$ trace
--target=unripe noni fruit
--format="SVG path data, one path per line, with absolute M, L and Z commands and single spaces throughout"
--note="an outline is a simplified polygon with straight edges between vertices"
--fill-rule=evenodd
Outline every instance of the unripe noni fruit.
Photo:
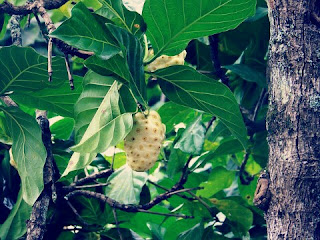
M 160 152 L 161 144 L 164 139 L 165 135 L 165 125 L 161 123 L 161 119 L 159 115 L 156 111 L 150 110 L 148 115 L 145 116 L 143 113 L 138 113 L 134 116 L 133 121 L 133 127 L 131 131 L 125 139 L 124 144 L 124 149 L 126 153 L 127 157 L 127 163 L 133 170 L 141 172 L 150 169 L 154 165 L 158 158 Z
M 175 65 L 184 65 L 184 61 L 186 57 L 187 53 L 185 50 L 180 53 L 180 54 L 173 56 L 162 55 L 156 59 L 148 65 L 147 66 L 147 71 L 152 72 L 154 72 L 160 69 Z M 153 54 L 153 52 L 150 53 Z

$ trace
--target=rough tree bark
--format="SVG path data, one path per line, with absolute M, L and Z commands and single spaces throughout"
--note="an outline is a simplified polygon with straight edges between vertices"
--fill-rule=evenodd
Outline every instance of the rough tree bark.
M 320 6 L 320 0 L 268 0 L 269 14 L 271 31 L 269 55 L 269 91 L 270 99 L 267 121 L 269 152 L 269 164 L 271 200 L 266 215 L 268 234 L 268 239 L 301 239 L 305 240 L 320 239 L 320 29 L 319 25 L 312 16 L 319 16 Z

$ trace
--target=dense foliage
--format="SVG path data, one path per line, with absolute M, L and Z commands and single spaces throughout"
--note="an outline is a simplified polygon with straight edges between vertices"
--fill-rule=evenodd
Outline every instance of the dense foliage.
M 130 213 L 102 203 L 96 199 L 81 196 L 68 199 L 79 215 L 78 217 L 67 203 L 51 202 L 47 218 L 48 230 L 54 239 L 121 239 L 165 239 L 265 239 L 266 230 L 262 211 L 253 206 L 253 197 L 259 173 L 266 165 L 268 152 L 264 125 L 266 112 L 266 80 L 265 73 L 269 28 L 265 2 L 253 0 L 187 0 L 183 1 L 165 0 L 146 0 L 141 15 L 133 10 L 133 6 L 124 6 L 121 0 L 68 1 L 62 8 L 49 11 L 52 21 L 59 27 L 47 36 L 46 28 L 42 22 L 39 27 L 33 16 L 29 27 L 25 16 L 21 21 L 23 46 L 13 46 L 7 25 L 10 16 L 2 13 L 0 19 L 2 29 L 0 55 L 0 96 L 9 96 L 19 107 L 8 106 L 0 99 L 0 239 L 18 239 L 26 233 L 26 221 L 30 216 L 32 206 L 43 190 L 43 169 L 46 158 L 46 150 L 42 142 L 40 128 L 35 119 L 35 109 L 48 110 L 54 158 L 61 176 L 58 183 L 64 186 L 91 174 L 113 167 L 114 171 L 109 178 L 98 179 L 96 183 L 110 183 L 85 189 L 104 194 L 119 203 L 136 206 L 145 204 L 177 183 L 183 173 L 187 173 L 185 188 L 190 190 L 175 194 L 156 204 L 149 211 L 177 216 L 157 215 L 140 211 Z M 123 141 L 132 128 L 134 114 L 149 109 L 157 110 L 166 129 L 166 137 L 156 164 L 146 172 L 134 172 L 126 163 Z M 48 36 L 59 39 L 74 47 L 94 53 L 90 58 L 71 57 L 75 90 L 70 90 L 65 62 L 62 53 L 55 47 L 52 62 L 53 74 L 52 82 L 48 82 L 46 40 Z M 157 58 L 179 55 L 186 49 L 185 61 L 180 57 L 179 64 L 162 62 Z M 16 164 L 16 169 L 10 164 L 10 148 Z M 26 2 L 15 0 L 14 5 Z

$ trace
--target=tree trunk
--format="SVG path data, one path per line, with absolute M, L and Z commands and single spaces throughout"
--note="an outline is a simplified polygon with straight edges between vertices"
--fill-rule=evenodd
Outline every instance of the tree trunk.
M 274 240 L 279 239 L 300 239 L 305 240 L 320 239 L 320 28 L 317 22 L 313 21 L 312 14 L 319 16 L 320 6 L 319 0 L 268 0 L 270 25 L 271 29 L 269 56 L 269 110 L 267 120 L 269 151 L 269 164 L 271 201 L 265 216 L 267 221 L 268 239 Z

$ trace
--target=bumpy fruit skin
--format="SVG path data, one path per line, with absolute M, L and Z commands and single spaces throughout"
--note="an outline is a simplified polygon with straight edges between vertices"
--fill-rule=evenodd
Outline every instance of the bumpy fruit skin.
M 141 172 L 150 169 L 154 165 L 158 158 L 160 152 L 161 144 L 164 139 L 165 135 L 165 125 L 161 123 L 161 119 L 158 113 L 152 110 L 151 110 L 147 116 L 139 112 L 134 116 L 133 123 L 133 127 L 131 131 L 125 139 L 124 144 L 124 149 L 126 153 L 127 157 L 127 163 L 133 170 Z
M 184 61 L 187 54 L 187 53 L 185 50 L 180 53 L 180 54 L 173 56 L 162 55 L 154 60 L 154 61 L 147 66 L 147 70 L 150 72 L 154 72 L 157 70 L 171 66 L 176 65 L 184 65 Z M 152 55 L 153 53 L 154 52 L 149 53 Z

